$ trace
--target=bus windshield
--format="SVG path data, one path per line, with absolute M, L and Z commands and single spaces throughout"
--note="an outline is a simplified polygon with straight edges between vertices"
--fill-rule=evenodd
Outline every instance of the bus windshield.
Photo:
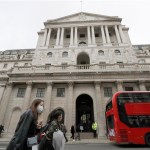
M 134 109 L 133 109 L 135 104 L 142 107 L 142 103 L 143 104 L 147 103 L 146 104 L 150 105 L 150 93 L 122 93 L 118 95 L 117 100 L 118 111 L 120 120 L 122 122 L 128 126 L 132 128 L 149 127 L 150 127 L 150 111 L 149 109 L 149 114 L 144 114 L 144 110 L 146 108 L 139 108 L 141 109 L 139 110 L 143 110 L 143 115 L 141 111 L 140 112 L 140 114 L 134 114 Z M 134 104 L 130 106 L 130 110 L 131 108 L 130 113 L 132 110 L 133 114 L 134 115 L 127 114 L 127 110 L 126 108 L 127 104 Z

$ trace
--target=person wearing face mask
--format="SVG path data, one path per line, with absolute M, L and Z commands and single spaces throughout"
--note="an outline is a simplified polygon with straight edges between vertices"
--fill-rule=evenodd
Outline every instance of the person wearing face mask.
M 7 146 L 6 150 L 31 150 L 32 148 L 33 147 L 28 147 L 27 143 L 28 139 L 35 136 L 42 126 L 42 116 L 44 108 L 44 101 L 40 99 L 35 99 L 37 100 L 34 100 L 29 109 L 22 114 L 16 128 L 14 135 L 9 143 L 8 148 Z

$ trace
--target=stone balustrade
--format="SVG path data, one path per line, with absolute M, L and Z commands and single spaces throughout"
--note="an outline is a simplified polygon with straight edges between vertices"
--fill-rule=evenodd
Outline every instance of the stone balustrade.
M 78 72 L 92 72 L 96 73 L 103 72 L 135 72 L 150 71 L 150 64 L 97 64 L 93 65 L 61 65 L 53 66 L 55 65 L 45 66 L 15 66 L 10 73 L 10 74 L 14 74 L 31 73 L 63 73 L 71 72 L 69 73 Z

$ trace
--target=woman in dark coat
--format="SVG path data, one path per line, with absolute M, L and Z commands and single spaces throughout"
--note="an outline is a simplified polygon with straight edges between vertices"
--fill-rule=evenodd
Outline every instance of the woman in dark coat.
M 27 111 L 22 114 L 16 128 L 15 133 L 8 146 L 6 150 L 29 150 L 33 148 L 28 148 L 27 143 L 27 138 L 32 137 L 34 137 L 36 134 L 38 129 L 39 130 L 42 126 L 42 122 L 39 123 L 38 121 L 38 117 L 42 114 L 44 108 L 44 104 L 43 100 L 38 99 L 34 100 L 31 106 Z

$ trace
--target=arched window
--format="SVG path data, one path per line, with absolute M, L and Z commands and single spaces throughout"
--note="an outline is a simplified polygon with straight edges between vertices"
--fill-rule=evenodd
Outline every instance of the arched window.
M 52 57 L 53 53 L 52 55 L 52 52 L 51 52 L 47 53 L 48 58 L 49 57 Z
M 63 52 L 62 55 L 62 57 L 68 57 L 68 52 Z
M 99 50 L 98 53 L 100 55 L 104 55 L 104 51 L 103 50 Z
M 115 50 L 115 55 L 121 55 L 121 54 L 120 50 Z
M 146 62 L 144 61 L 146 60 L 142 59 L 137 62 L 140 64 L 142 64 Z
M 86 45 L 86 42 L 83 42 L 83 41 L 78 44 L 80 45 Z

